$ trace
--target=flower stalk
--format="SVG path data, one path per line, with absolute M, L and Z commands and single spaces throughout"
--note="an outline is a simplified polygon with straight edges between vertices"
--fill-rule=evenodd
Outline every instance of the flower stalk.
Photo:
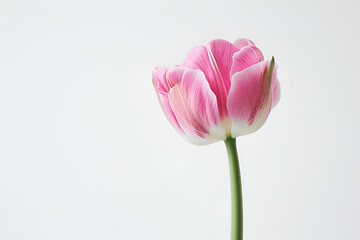
M 237 150 L 236 145 L 236 139 L 234 138 L 228 137 L 225 141 L 229 162 L 230 177 L 231 187 L 231 212 L 232 210 L 231 217 L 231 240 L 243 240 L 243 210 L 242 193 L 242 189 L 240 169 Z

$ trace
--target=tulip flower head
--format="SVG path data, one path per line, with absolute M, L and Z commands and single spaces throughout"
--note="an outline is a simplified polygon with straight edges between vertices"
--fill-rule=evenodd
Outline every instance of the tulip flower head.
M 280 96 L 280 87 L 277 78 L 277 66 L 274 59 L 264 61 L 264 56 L 251 40 L 240 39 L 232 43 L 224 40 L 216 39 L 203 46 L 198 46 L 191 50 L 181 65 L 170 68 L 162 67 L 155 68 L 153 72 L 153 82 L 161 105 L 166 116 L 175 129 L 188 140 L 194 144 L 203 145 L 251 133 L 259 129 L 265 122 L 271 110 L 278 103 Z

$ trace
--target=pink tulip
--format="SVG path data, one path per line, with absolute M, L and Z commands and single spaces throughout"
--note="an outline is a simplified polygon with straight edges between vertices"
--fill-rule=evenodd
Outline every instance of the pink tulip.
M 265 60 L 261 52 L 252 41 L 245 39 L 239 39 L 233 44 L 224 40 L 216 39 L 203 46 L 198 46 L 191 50 L 182 64 L 171 68 L 161 67 L 155 68 L 153 72 L 153 82 L 164 112 L 175 129 L 191 142 L 200 145 L 212 143 L 221 140 L 225 140 L 229 137 L 234 138 L 238 136 L 251 133 L 259 129 L 265 122 L 271 110 L 278 103 L 280 96 L 280 88 L 276 73 L 277 69 L 274 59 Z

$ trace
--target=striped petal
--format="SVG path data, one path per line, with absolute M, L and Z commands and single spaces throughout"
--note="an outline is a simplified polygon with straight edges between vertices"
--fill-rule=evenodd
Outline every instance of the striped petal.
M 169 99 L 171 108 L 179 124 L 183 130 L 186 139 L 195 144 L 208 144 L 217 141 L 226 139 L 225 133 L 220 124 L 219 112 L 217 107 L 216 96 L 211 90 L 209 85 L 205 78 L 204 74 L 199 70 L 194 70 L 182 67 L 172 68 L 167 74 L 167 78 L 178 78 L 178 82 L 169 92 Z
M 276 79 L 276 72 L 274 72 L 275 62 L 273 58 L 271 61 L 263 61 L 251 66 L 240 72 L 235 73 L 232 78 L 232 85 L 229 93 L 227 105 L 232 121 L 232 126 L 231 135 L 234 137 L 251 133 L 259 129 L 265 122 L 271 110 L 272 98 L 272 92 L 275 88 L 273 79 Z
M 227 97 L 231 84 L 230 78 L 230 74 L 231 68 L 233 64 L 233 54 L 240 50 L 232 44 L 224 40 L 213 40 L 205 46 L 199 46 L 193 49 L 187 56 L 184 62 L 183 61 L 183 66 L 188 68 L 201 70 L 204 74 L 206 79 L 209 83 L 211 90 L 215 93 L 220 116 L 221 120 L 228 116 L 228 111 L 226 105 Z

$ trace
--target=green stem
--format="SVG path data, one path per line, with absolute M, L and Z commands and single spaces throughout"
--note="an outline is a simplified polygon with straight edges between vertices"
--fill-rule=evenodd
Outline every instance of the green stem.
M 237 150 L 236 145 L 236 139 L 229 137 L 225 141 L 225 145 L 226 145 L 229 162 L 230 175 L 231 185 L 231 195 L 232 209 L 231 232 L 231 240 L 243 240 L 243 214 L 242 191 L 240 169 Z

